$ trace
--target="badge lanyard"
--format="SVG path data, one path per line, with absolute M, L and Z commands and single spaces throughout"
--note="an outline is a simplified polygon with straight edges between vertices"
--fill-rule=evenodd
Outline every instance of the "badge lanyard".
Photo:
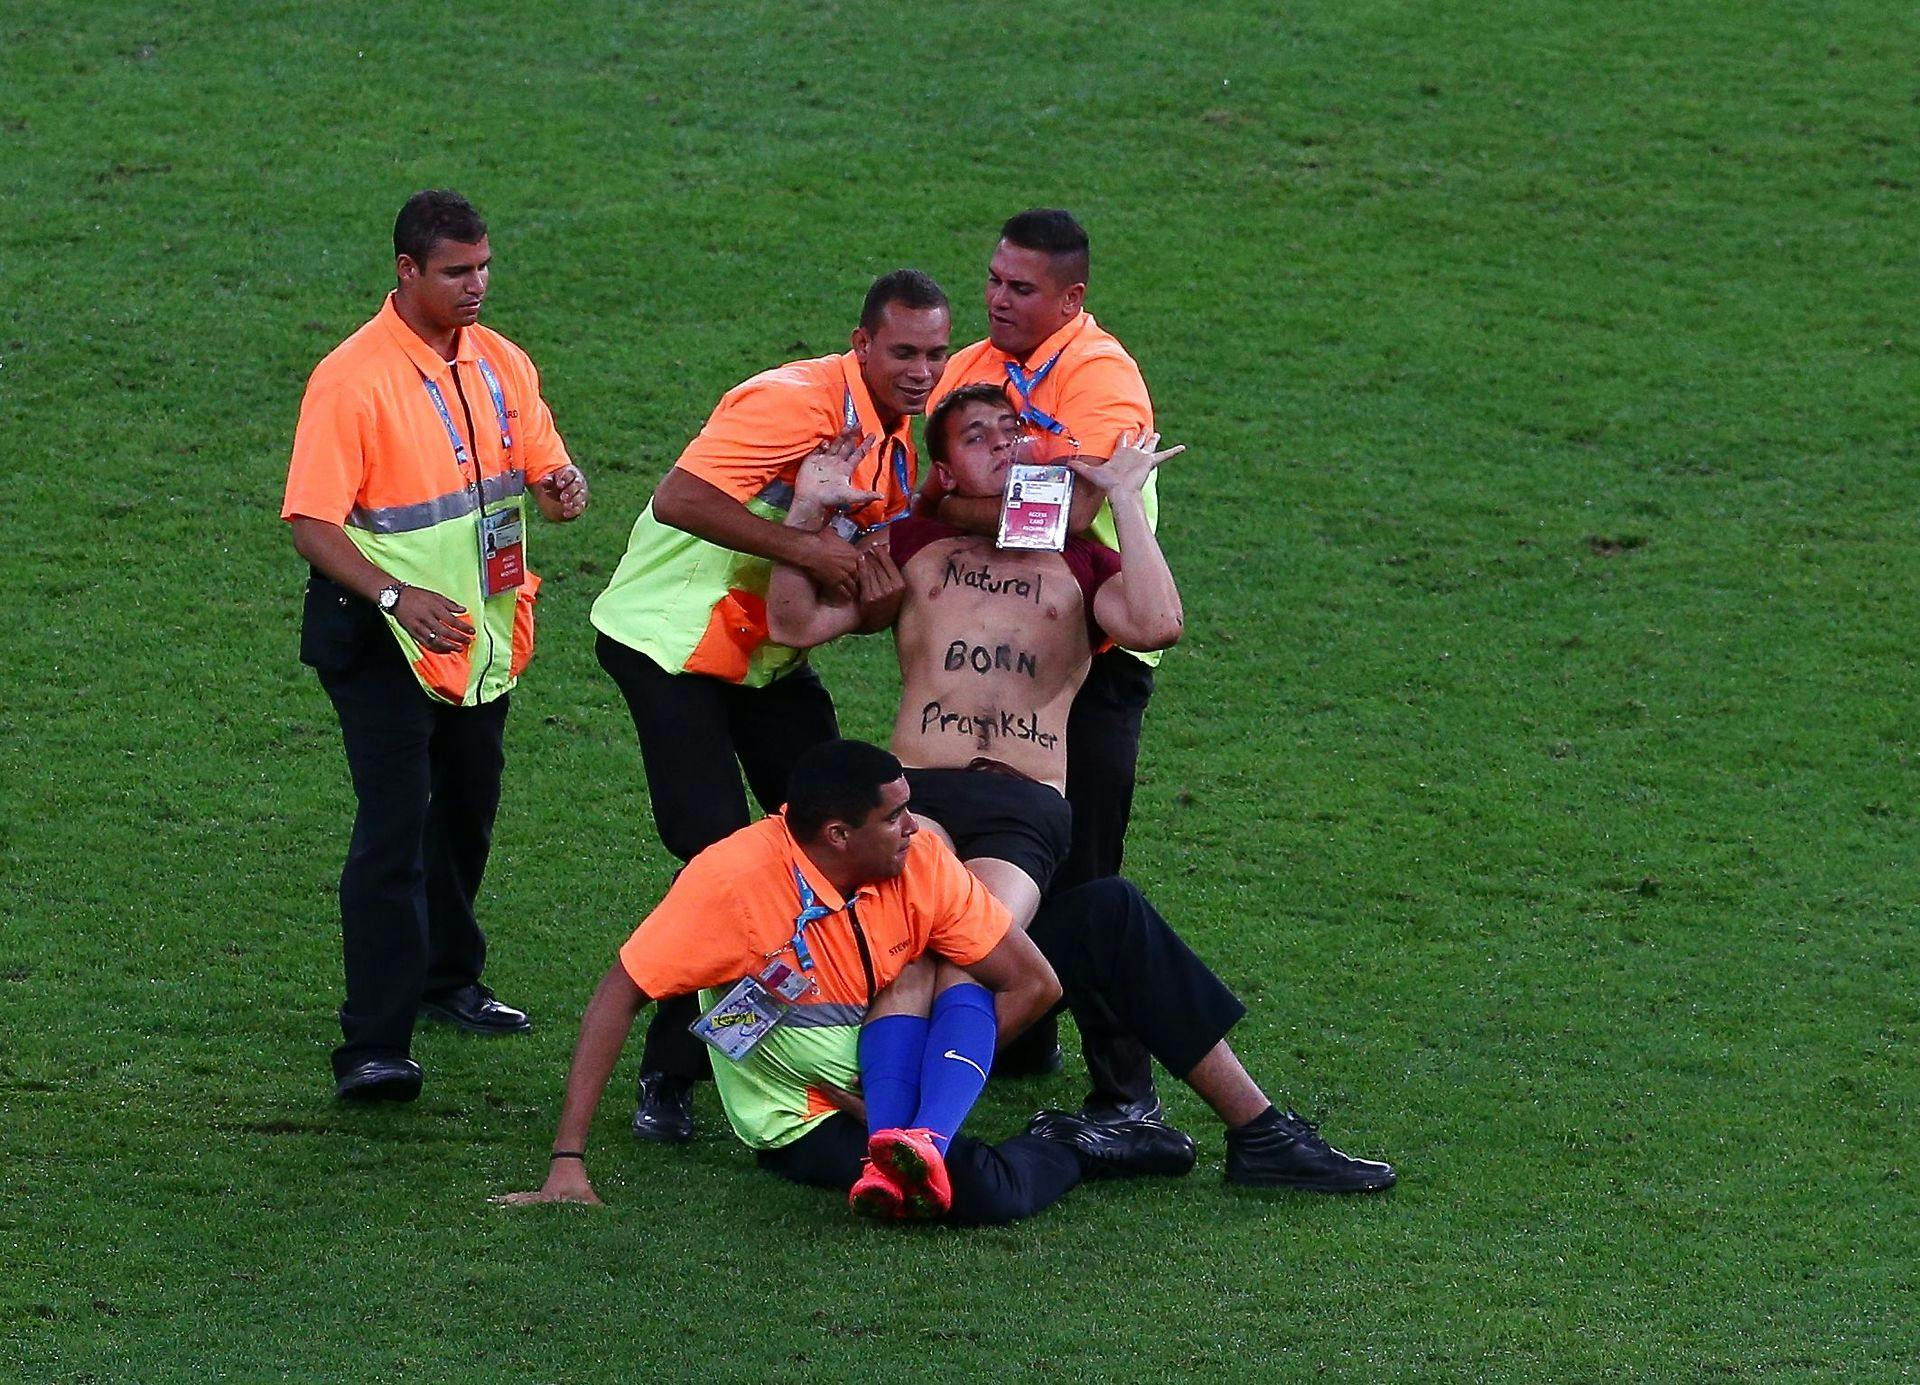
M 483 596 L 489 599 L 520 586 L 525 580 L 524 553 L 519 505 L 490 515 L 486 512 L 480 467 L 463 440 L 438 383 L 423 373 L 423 384 L 442 421 L 459 467 L 474 466 L 472 481 L 481 554 L 481 581 Z M 510 464 L 512 443 L 503 388 L 491 365 L 482 358 L 475 361 L 491 401 L 498 428 L 503 453 Z
M 792 869 L 801 908 L 794 921 L 794 930 L 791 943 L 803 972 L 810 972 L 815 965 L 805 937 L 805 930 L 810 924 L 833 915 L 837 910 L 820 904 L 815 893 L 796 864 Z
M 470 464 L 473 460 L 456 426 L 442 392 L 435 380 L 423 376 L 423 383 L 443 423 L 458 464 L 464 467 Z M 512 444 L 503 390 L 496 374 L 483 358 L 477 361 L 478 369 L 487 388 L 499 428 L 503 451 L 510 451 Z
M 1078 442 L 1060 422 L 1034 405 L 1031 399 L 1032 394 L 1053 370 L 1064 352 L 1064 347 L 1038 369 L 1030 373 L 1010 359 L 1005 364 L 1006 373 L 1021 401 L 1020 420 L 1055 435 L 1064 437 L 1077 448 Z

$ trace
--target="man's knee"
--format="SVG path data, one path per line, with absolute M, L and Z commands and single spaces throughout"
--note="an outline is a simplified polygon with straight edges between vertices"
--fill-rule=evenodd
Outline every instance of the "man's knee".
M 656 821 L 663 846 L 672 857 L 683 863 L 688 862 L 700 852 L 749 824 L 715 816 L 698 819 L 675 817 Z
M 1052 961 L 1051 948 L 1079 948 L 1096 955 L 1110 953 L 1115 946 L 1123 947 L 1159 926 L 1165 928 L 1136 885 L 1123 877 L 1107 875 L 1053 895 L 1039 909 L 1031 930 L 1035 941 Z
M 867 1018 L 871 1020 L 891 1015 L 927 1015 L 930 1011 L 937 983 L 941 974 L 942 960 L 934 954 L 924 954 L 907 965 L 897 977 L 875 997 L 869 1008 Z

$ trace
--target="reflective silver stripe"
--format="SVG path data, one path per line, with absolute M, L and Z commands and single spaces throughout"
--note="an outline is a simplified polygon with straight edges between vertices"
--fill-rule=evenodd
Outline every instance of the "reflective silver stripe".
M 782 1021 L 783 1028 L 857 1027 L 865 1020 L 866 1006 L 856 1004 L 823 1002 L 812 1004 L 795 1004 Z
M 794 485 L 790 482 L 777 478 L 765 485 L 753 498 L 773 508 L 784 511 L 791 509 L 794 496 Z
M 373 509 L 355 508 L 347 518 L 348 525 L 368 532 L 386 534 L 415 532 L 473 514 L 476 508 L 472 488 L 466 487 L 430 500 L 407 505 Z M 483 478 L 481 485 L 483 503 L 489 504 L 523 494 L 526 490 L 523 470 L 516 469 Z

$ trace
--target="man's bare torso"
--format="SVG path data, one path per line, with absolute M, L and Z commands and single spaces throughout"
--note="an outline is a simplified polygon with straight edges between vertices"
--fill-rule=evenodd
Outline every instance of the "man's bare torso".
M 916 553 L 902 569 L 906 590 L 894 631 L 904 690 L 890 747 L 905 765 L 915 768 L 963 768 L 979 757 L 991 758 L 1064 792 L 1069 707 L 1086 676 L 1091 655 L 1083 595 L 1065 560 L 1055 552 L 998 551 L 985 536 L 964 535 L 935 541 Z

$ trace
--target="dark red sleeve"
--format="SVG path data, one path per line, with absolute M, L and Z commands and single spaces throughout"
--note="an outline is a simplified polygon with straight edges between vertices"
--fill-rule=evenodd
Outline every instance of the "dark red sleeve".
M 1122 566 L 1119 554 L 1103 545 L 1079 538 L 1068 540 L 1062 556 L 1082 591 L 1090 646 L 1097 652 L 1108 642 L 1108 638 L 1098 625 L 1094 611 L 1094 595 L 1105 582 L 1120 572 Z
M 904 568 L 910 559 L 930 544 L 943 539 L 962 535 L 965 531 L 939 521 L 918 516 L 909 516 L 894 522 L 888 529 L 889 555 L 897 567 Z

